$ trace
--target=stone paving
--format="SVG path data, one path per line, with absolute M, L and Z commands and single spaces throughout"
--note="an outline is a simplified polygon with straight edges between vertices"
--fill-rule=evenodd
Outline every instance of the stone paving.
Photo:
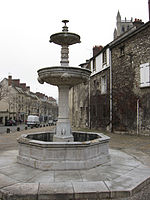
M 110 148 L 111 162 L 89 170 L 80 170 L 58 171 L 42 171 L 38 169 L 34 169 L 30 167 L 16 163 L 16 156 L 18 152 L 16 138 L 22 134 L 27 132 L 44 131 L 54 127 L 45 127 L 40 129 L 32 129 L 20 132 L 9 134 L 1 134 L 0 137 L 0 198 L 3 200 L 7 199 L 8 200 L 46 200 L 50 199 L 73 200 L 109 199 L 130 200 L 146 200 L 150 199 L 150 137 L 145 137 L 121 135 L 108 133 L 107 135 L 111 137 L 110 144 Z

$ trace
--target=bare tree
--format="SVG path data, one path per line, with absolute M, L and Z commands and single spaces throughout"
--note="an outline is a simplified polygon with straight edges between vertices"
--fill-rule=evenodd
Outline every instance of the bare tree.
M 8 95 L 8 87 L 2 85 L 2 83 L 0 83 L 0 102 L 3 98 L 4 100 Z

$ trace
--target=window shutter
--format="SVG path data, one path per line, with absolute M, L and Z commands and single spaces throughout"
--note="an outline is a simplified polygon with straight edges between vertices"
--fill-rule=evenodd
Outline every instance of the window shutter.
M 144 68 L 141 64 L 140 66 L 140 86 L 143 87 L 144 87 Z
M 106 94 L 107 91 L 107 87 L 106 76 L 102 76 L 101 79 L 101 94 Z
M 150 86 L 150 68 L 149 63 L 143 63 L 145 64 L 141 64 L 140 67 L 140 86 L 142 87 L 146 87 Z

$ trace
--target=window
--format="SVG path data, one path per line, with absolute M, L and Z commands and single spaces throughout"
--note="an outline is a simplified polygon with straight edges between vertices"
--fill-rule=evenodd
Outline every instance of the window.
M 94 57 L 93 62 L 93 71 L 96 71 L 96 59 Z
M 97 85 L 97 83 L 95 79 L 93 82 L 94 83 L 94 87 L 98 86 Z
M 96 116 L 96 108 L 94 104 L 93 107 L 93 115 Z
M 89 113 L 89 107 L 86 107 L 86 116 L 88 119 Z
M 125 27 L 123 25 L 122 27 L 122 31 L 124 34 L 125 30 Z
M 120 48 L 120 56 L 126 55 L 125 54 L 125 48 L 126 47 L 122 46 Z
M 83 107 L 80 107 L 81 118 L 83 115 Z
M 91 69 L 91 62 L 89 62 L 87 67 L 90 71 Z
M 143 63 L 145 64 L 141 64 L 140 67 L 140 87 L 146 87 L 150 86 L 150 63 Z
M 103 65 L 106 64 L 107 64 L 107 56 L 106 51 L 104 51 L 102 57 L 103 55 L 102 59 Z
M 101 79 L 101 94 L 106 94 L 107 90 L 107 83 L 106 76 L 102 76 Z
M 0 117 L 0 124 L 4 123 L 3 122 L 3 117 Z

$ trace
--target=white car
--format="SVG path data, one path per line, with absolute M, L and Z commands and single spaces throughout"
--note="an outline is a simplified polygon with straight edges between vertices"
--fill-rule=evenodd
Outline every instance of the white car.
M 34 115 L 29 115 L 27 119 L 27 126 L 30 127 L 28 126 L 33 127 L 39 127 L 40 124 L 39 117 Z

